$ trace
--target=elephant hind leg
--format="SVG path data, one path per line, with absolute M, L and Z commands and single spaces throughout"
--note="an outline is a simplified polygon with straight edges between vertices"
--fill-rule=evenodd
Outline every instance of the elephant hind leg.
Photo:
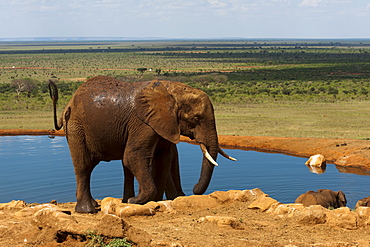
M 68 143 L 70 150 L 76 178 L 76 195 L 77 203 L 75 209 L 76 212 L 83 213 L 95 213 L 96 211 L 95 207 L 99 205 L 93 198 L 91 194 L 90 186 L 91 174 L 95 166 L 100 162 L 92 160 L 92 156 L 86 147 L 85 143 L 81 141 L 84 138 L 77 138 L 71 134 L 68 139 Z
M 85 163 L 85 165 L 82 169 L 79 167 L 75 168 L 76 179 L 77 185 L 76 193 L 77 203 L 75 209 L 76 212 L 83 213 L 95 213 L 96 211 L 95 207 L 97 207 L 98 203 L 94 200 L 91 194 L 90 185 L 91 175 L 93 168 L 99 163 L 95 162 L 88 162 L 90 163 Z
M 75 209 L 76 212 L 83 213 L 95 213 L 96 211 L 95 207 L 97 207 L 98 203 L 94 200 L 91 194 L 90 186 L 91 174 L 93 169 L 98 163 L 99 162 L 94 162 L 89 162 L 84 164 L 86 165 L 82 168 L 78 167 L 76 168 L 75 166 L 76 181 L 77 185 L 76 193 L 77 203 Z

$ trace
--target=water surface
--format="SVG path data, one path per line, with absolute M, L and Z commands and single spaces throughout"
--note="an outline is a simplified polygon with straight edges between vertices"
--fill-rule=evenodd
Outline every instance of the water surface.
M 212 180 L 206 194 L 216 191 L 239 190 L 258 188 L 277 200 L 284 203 L 292 202 L 301 194 L 309 190 L 330 189 L 335 191 L 342 190 L 346 195 L 348 202 L 348 206 L 353 208 L 357 200 L 369 196 L 370 178 L 369 173 L 364 172 L 360 175 L 339 172 L 335 165 L 328 164 L 325 174 L 312 174 L 304 164 L 307 159 L 272 153 L 266 153 L 233 149 L 226 149 L 228 154 L 238 159 L 237 163 L 219 156 L 218 160 L 219 166 L 215 168 Z M 65 137 L 48 138 L 47 136 L 0 136 L 0 203 L 18 199 L 24 200 L 28 203 L 37 202 L 41 203 L 56 200 L 60 202 L 75 201 L 75 178 L 67 143 Z M 114 197 L 122 197 L 123 187 L 123 173 L 120 160 L 110 162 L 102 162 L 94 170 L 91 183 L 92 193 L 95 198 L 102 199 L 109 196 Z M 199 178 L 202 156 L 199 146 L 185 143 L 178 143 L 179 150 L 182 185 L 184 192 L 188 195 L 192 195 L 192 188 Z

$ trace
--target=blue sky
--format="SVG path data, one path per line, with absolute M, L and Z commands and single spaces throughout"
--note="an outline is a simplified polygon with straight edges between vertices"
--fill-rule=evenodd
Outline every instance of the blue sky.
M 370 0 L 364 0 L 26 0 L 0 0 L 0 38 L 39 37 L 140 37 L 187 38 L 215 38 L 230 37 L 253 38 L 370 38 Z

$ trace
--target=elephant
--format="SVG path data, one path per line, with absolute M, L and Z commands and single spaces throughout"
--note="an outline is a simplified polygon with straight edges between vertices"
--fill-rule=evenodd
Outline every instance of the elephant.
M 76 195 L 77 203 L 74 211 L 82 213 L 93 213 L 97 204 L 91 195 L 90 186 L 90 177 L 94 168 L 100 161 L 121 160 L 124 168 L 125 179 L 124 186 L 124 200 L 130 203 L 142 204 L 160 198 L 165 190 L 171 197 L 175 197 L 177 192 L 182 193 L 179 183 L 178 165 L 172 165 L 175 154 L 174 146 L 180 141 L 180 134 L 194 140 L 200 145 L 203 155 L 200 177 L 193 189 L 193 194 L 203 194 L 208 187 L 212 176 L 218 153 L 232 160 L 236 160 L 229 156 L 219 147 L 213 105 L 205 92 L 182 83 L 163 80 L 156 80 L 132 83 L 124 82 L 108 76 L 96 76 L 85 81 L 76 91 L 67 105 L 58 121 L 56 108 L 58 99 L 58 91 L 54 82 L 49 82 L 50 95 L 53 102 L 54 126 L 58 130 L 64 127 L 76 178 Z M 133 187 L 133 176 L 137 179 L 139 186 L 138 196 L 134 196 Z M 172 149 L 171 154 L 166 153 L 167 149 Z
M 331 190 L 325 189 L 320 189 L 316 192 L 312 191 L 308 191 L 305 193 L 300 195 L 295 201 L 295 203 L 301 203 L 306 207 L 310 206 L 311 205 L 320 205 L 326 208 L 331 208 L 329 207 L 336 208 L 345 207 L 347 203 L 347 201 L 344 193 L 341 191 L 336 192 Z
M 362 207 L 370 207 L 370 197 L 368 197 L 358 200 L 355 206 L 355 208 Z

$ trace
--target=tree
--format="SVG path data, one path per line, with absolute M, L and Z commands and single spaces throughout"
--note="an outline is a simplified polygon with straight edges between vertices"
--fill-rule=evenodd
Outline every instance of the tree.
M 36 84 L 34 80 L 30 78 L 25 78 L 21 79 L 15 79 L 11 82 L 10 86 L 16 88 L 15 90 L 17 94 L 18 99 L 20 98 L 20 94 L 23 92 L 27 92 L 27 96 L 30 97 L 31 95 L 31 91 L 36 88 Z

